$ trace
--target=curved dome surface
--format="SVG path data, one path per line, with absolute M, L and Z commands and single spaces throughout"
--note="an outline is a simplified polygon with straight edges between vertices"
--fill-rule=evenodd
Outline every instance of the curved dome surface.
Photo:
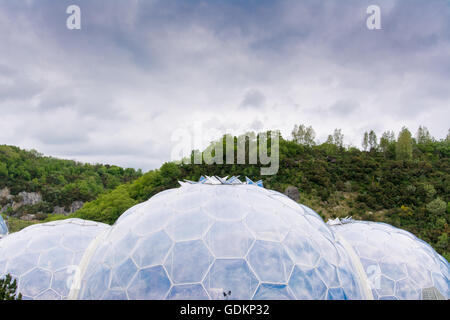
M 183 184 L 180 188 L 167 190 L 154 196 L 149 200 L 125 212 L 111 229 L 96 240 L 97 246 L 92 246 L 81 262 L 82 271 L 81 290 L 70 293 L 72 298 L 83 299 L 365 299 L 361 281 L 349 256 L 340 242 L 336 240 L 330 229 L 314 211 L 298 204 L 280 193 L 252 185 L 221 185 Z
M 338 236 L 342 236 L 353 248 L 359 257 L 365 271 L 375 299 L 434 299 L 439 298 L 450 299 L 450 264 L 429 245 L 408 232 L 383 223 L 349 220 L 337 223 L 331 223 L 331 228 Z
M 29 226 L 19 232 L 11 234 L 0 240 L 0 278 L 9 273 L 18 281 L 18 292 L 22 293 L 24 299 L 41 299 L 50 300 L 67 298 L 77 267 L 88 245 L 99 233 L 110 227 L 105 224 L 77 219 L 64 220 Z
M 6 224 L 2 216 L 0 214 L 0 239 L 3 235 L 4 236 L 8 234 L 8 229 Z

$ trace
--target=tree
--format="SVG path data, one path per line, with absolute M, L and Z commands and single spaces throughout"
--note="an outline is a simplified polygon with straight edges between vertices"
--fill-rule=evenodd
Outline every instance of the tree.
M 17 288 L 17 284 L 16 279 L 13 280 L 10 274 L 7 274 L 4 279 L 0 279 L 0 300 L 21 300 L 22 298 L 22 294 L 20 293 L 16 294 Z
M 449 142 L 450 142 L 450 129 L 449 127 L 448 132 L 446 137 L 446 141 Z
M 368 134 L 366 131 L 364 134 L 362 145 L 364 151 L 367 151 L 369 143 L 368 142 Z
M 411 160 L 412 158 L 412 137 L 410 131 L 405 127 L 403 127 L 399 134 L 397 143 L 396 148 L 396 156 L 397 160 Z
M 416 134 L 416 139 L 418 144 L 426 144 L 433 141 L 431 140 L 433 140 L 427 128 L 425 127 L 419 126 L 418 130 Z
M 395 141 L 395 133 L 392 131 L 385 131 L 380 139 L 380 143 L 379 144 L 380 148 L 383 153 L 387 152 L 389 145 L 393 144 Z
M 371 151 L 374 150 L 376 150 L 378 148 L 377 137 L 374 131 L 372 130 L 371 130 L 368 135 L 368 143 Z
M 293 128 L 292 134 L 293 138 L 296 143 L 304 145 L 311 146 L 315 145 L 315 137 L 316 135 L 314 130 L 312 126 L 306 127 L 303 124 L 299 126 L 295 125 L 294 130 Z
M 333 135 L 333 140 L 334 144 L 340 148 L 342 148 L 344 143 L 344 135 L 342 133 L 341 129 L 335 129 Z
M 445 212 L 447 207 L 447 203 L 439 198 L 436 198 L 436 199 L 432 201 L 426 205 L 426 208 L 431 214 L 436 215 L 443 215 Z

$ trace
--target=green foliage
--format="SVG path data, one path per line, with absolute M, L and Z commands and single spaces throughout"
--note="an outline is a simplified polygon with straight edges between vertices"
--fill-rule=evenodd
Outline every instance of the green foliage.
M 54 206 L 68 206 L 75 201 L 90 201 L 95 199 L 98 195 L 113 189 L 124 183 L 130 182 L 141 176 L 141 172 L 130 168 L 126 169 L 115 166 L 97 164 L 93 165 L 81 163 L 69 160 L 63 160 L 44 156 L 33 150 L 29 151 L 22 150 L 14 146 L 0 145 L 0 189 L 7 187 L 11 190 L 11 194 L 16 195 L 21 191 L 34 192 L 40 192 L 43 197 L 43 209 L 49 214 Z
M 0 300 L 22 300 L 22 295 L 23 294 L 15 292 L 17 291 L 17 283 L 16 279 L 13 280 L 10 274 L 7 274 L 4 278 L 0 279 Z
M 412 158 L 412 139 L 410 131 L 405 127 L 404 126 L 399 134 L 399 135 L 396 147 L 396 156 L 397 160 L 411 160 Z
M 100 195 L 97 199 L 84 205 L 81 209 L 76 212 L 73 216 L 88 220 L 92 220 L 106 223 L 113 224 L 120 215 L 129 208 L 137 204 L 138 202 L 130 197 L 129 189 L 130 184 L 120 186 L 108 193 Z
M 301 201 L 318 212 L 325 218 L 352 216 L 356 219 L 363 219 L 388 223 L 407 230 L 429 243 L 440 253 L 448 256 L 450 250 L 448 238 L 450 231 L 450 141 L 445 140 L 425 139 L 418 145 L 405 127 L 396 142 L 393 131 L 384 132 L 378 145 L 375 133 L 367 133 L 367 148 L 371 152 L 364 152 L 354 147 L 346 148 L 336 145 L 335 140 L 342 141 L 339 130 L 335 131 L 328 142 L 317 145 L 305 141 L 304 135 L 307 130 L 303 125 L 301 131 L 298 126 L 294 131 L 299 135 L 291 141 L 280 138 L 280 171 L 274 176 L 260 176 L 261 164 L 216 164 L 164 163 L 160 169 L 150 171 L 135 180 L 120 185 L 112 190 L 101 193 L 96 199 L 89 202 L 72 216 L 113 224 L 122 213 L 135 204 L 145 201 L 157 193 L 178 186 L 177 180 L 198 180 L 201 175 L 211 175 L 226 176 L 232 175 L 247 176 L 255 180 L 263 179 L 265 187 L 282 192 L 290 185 L 295 186 L 300 190 Z M 67 181 L 63 185 L 68 193 L 78 191 L 77 195 L 89 194 L 94 180 L 85 179 L 74 188 L 66 185 L 77 184 L 67 176 L 55 177 L 55 181 Z M 98 167 L 99 175 L 104 177 L 105 172 L 121 172 L 119 167 Z M 243 141 L 248 146 L 257 140 L 257 134 L 248 134 Z M 49 215 L 45 221 L 68 218 L 66 216 Z M 225 146 L 223 141 L 215 141 L 212 146 Z M 236 151 L 238 137 L 231 137 Z M 404 150 L 406 156 L 395 157 Z M 405 146 L 399 148 L 397 144 L 405 144 Z M 249 158 L 247 149 L 245 160 Z M 223 156 L 225 161 L 226 153 L 224 149 Z M 195 152 L 190 156 L 193 160 Z
M 426 209 L 432 214 L 438 216 L 443 215 L 446 211 L 447 207 L 447 203 L 439 198 L 437 198 L 426 205 Z

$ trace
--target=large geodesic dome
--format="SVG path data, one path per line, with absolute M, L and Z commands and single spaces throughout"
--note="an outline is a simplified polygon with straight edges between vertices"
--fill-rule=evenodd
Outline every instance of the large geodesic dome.
M 78 265 L 87 247 L 100 232 L 106 230 L 110 226 L 100 223 L 76 219 L 65 220 L 33 225 L 26 228 L 19 232 L 11 234 L 0 240 L 0 278 L 9 273 L 18 281 L 18 292 L 22 293 L 24 299 L 43 299 L 48 300 L 65 299 L 69 294 L 73 279 L 77 274 Z
M 347 219 L 337 220 L 329 222 L 333 231 L 339 236 L 343 237 L 352 247 L 358 256 L 366 273 L 373 295 L 375 299 L 397 299 L 401 300 L 410 299 L 450 299 L 450 266 L 446 259 L 439 255 L 432 247 L 409 232 L 394 227 L 388 224 Z
M 215 181 L 219 183 L 183 183 L 181 187 L 165 191 L 154 196 L 149 200 L 125 212 L 111 229 L 97 238 L 87 251 L 80 265 L 82 272 L 80 290 L 76 287 L 71 293 L 71 298 L 88 299 L 363 299 L 371 297 L 354 261 L 349 255 L 341 242 L 337 240 L 329 228 L 314 211 L 298 204 L 282 194 L 251 184 L 234 183 L 230 180 Z
M 8 234 L 8 228 L 2 216 L 0 214 L 0 238 Z

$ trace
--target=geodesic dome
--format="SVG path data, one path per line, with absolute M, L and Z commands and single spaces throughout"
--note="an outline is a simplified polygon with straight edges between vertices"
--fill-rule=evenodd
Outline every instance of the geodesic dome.
M 329 222 L 333 231 L 339 236 L 343 237 L 352 247 L 358 256 L 366 273 L 374 298 L 380 299 L 450 299 L 450 266 L 446 259 L 439 255 L 430 245 L 404 230 L 399 229 L 387 224 L 347 219 L 341 221 L 337 220 Z
M 6 223 L 1 215 L 0 216 L 0 238 L 8 234 L 8 228 L 6 224 Z
M 71 298 L 86 299 L 341 299 L 363 299 L 368 297 L 357 268 L 340 241 L 336 240 L 329 228 L 314 211 L 298 204 L 282 194 L 254 185 L 220 181 L 216 179 L 219 183 L 182 183 L 182 187 L 161 192 L 144 203 L 130 209 L 121 216 L 113 227 L 95 240 L 81 262 L 81 277 L 80 290 L 75 288 L 71 293 Z
M 78 265 L 84 253 L 86 248 L 95 237 L 110 226 L 100 223 L 76 219 L 64 220 L 29 226 L 19 232 L 11 234 L 0 240 L 0 279 L 9 273 L 18 283 L 18 292 L 22 293 L 24 299 L 43 299 L 50 300 L 67 298 L 71 287 L 73 278 L 77 271 Z

